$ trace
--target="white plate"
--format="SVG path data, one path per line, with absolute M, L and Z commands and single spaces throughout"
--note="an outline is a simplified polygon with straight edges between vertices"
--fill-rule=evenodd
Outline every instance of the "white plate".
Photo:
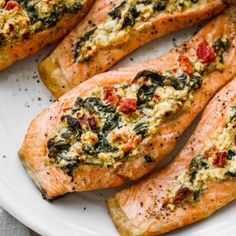
M 119 235 L 118 234 L 111 221 L 104 204 L 105 199 L 118 190 L 105 190 L 74 194 L 69 195 L 54 202 L 50 203 L 42 199 L 41 195 L 26 174 L 17 156 L 17 152 L 20 146 L 29 123 L 40 111 L 51 103 L 52 97 L 40 81 L 37 74 L 37 63 L 48 53 L 49 49 L 47 49 L 37 55 L 15 64 L 10 68 L 0 74 L 0 164 L 0 204 L 14 216 L 37 232 L 43 235 L 60 236 L 90 236 L 94 235 L 109 236 Z M 174 232 L 170 235 L 210 235 L 219 236 L 228 234 L 231 235 L 236 235 L 236 212 L 235 214 L 236 204 L 232 203 L 208 219 L 204 221 Z M 191 36 L 196 29 L 192 29 L 175 33 L 151 43 L 140 49 L 119 63 L 116 67 L 119 67 L 153 58 L 165 52 L 171 48 L 175 42 L 174 38 L 178 39 L 176 43 L 180 43 L 185 39 Z M 181 145 L 184 141 L 182 140 L 175 152 L 179 149 Z

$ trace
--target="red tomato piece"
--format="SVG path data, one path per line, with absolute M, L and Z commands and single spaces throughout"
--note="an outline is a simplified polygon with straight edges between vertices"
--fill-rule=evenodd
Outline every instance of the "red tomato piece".
M 125 99 L 120 101 L 119 105 L 119 109 L 118 110 L 123 113 L 125 114 L 129 114 L 135 112 L 136 110 L 136 99 L 133 99 L 127 98 Z
M 197 56 L 200 61 L 200 62 L 207 63 L 211 62 L 211 61 L 215 60 L 216 56 L 216 55 L 213 48 L 210 46 L 206 40 L 203 40 L 198 46 L 196 53 L 197 53 Z
M 219 167 L 224 167 L 227 156 L 227 153 L 225 152 L 220 152 L 216 153 L 216 156 L 213 161 L 213 165 Z
M 154 102 L 158 102 L 161 98 L 159 95 L 155 94 L 154 93 L 153 100 Z
M 114 92 L 117 91 L 117 88 L 115 88 L 111 86 L 107 86 L 103 88 L 103 96 L 104 100 L 105 100 L 111 105 L 116 105 L 118 104 L 120 100 L 120 96 L 118 95 L 114 95 Z
M 8 1 L 5 7 L 6 10 L 12 10 L 16 8 L 19 8 L 20 7 L 18 3 L 14 1 Z
M 108 100 L 110 96 L 112 96 L 115 90 L 116 92 L 117 89 L 111 86 L 107 86 L 103 88 L 103 98 L 106 100 Z
M 115 106 L 119 103 L 120 99 L 120 96 L 119 95 L 116 95 L 112 96 L 107 100 L 110 105 L 114 105 Z
M 136 148 L 137 144 L 141 141 L 141 136 L 139 135 L 131 135 L 127 141 L 127 142 L 124 146 L 123 150 L 125 151 L 123 152 L 127 152 L 131 151 Z
M 180 66 L 182 70 L 182 71 L 190 75 L 193 73 L 192 64 L 190 60 L 187 56 L 183 55 L 180 55 L 178 59 Z

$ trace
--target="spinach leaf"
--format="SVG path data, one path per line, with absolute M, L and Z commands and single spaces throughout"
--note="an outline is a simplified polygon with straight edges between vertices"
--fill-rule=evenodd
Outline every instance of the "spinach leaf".
M 93 148 L 91 146 L 84 144 L 83 145 L 83 152 L 88 155 L 93 156 L 98 156 L 96 155 L 103 152 L 105 153 L 117 151 L 118 149 L 112 147 L 110 143 L 109 143 L 105 137 L 100 137 L 100 138 L 96 144 L 95 144 Z
M 70 130 L 75 133 L 75 132 L 81 134 L 82 132 L 82 128 L 78 120 L 78 119 L 75 118 L 69 115 L 66 115 L 65 117 L 67 121 L 67 123 L 69 130 Z
M 233 173 L 228 171 L 225 175 L 232 177 L 236 177 L 236 173 Z
M 121 9 L 125 6 L 126 2 L 127 1 L 122 1 L 120 5 L 116 6 L 113 10 L 109 12 L 109 14 L 112 18 L 113 19 L 120 18 L 121 16 Z
M 80 1 L 76 2 L 66 11 L 68 12 L 75 13 L 79 10 L 80 10 L 82 6 L 80 2 L 78 2 Z
M 76 99 L 75 106 L 80 106 L 85 108 L 89 111 L 93 113 L 101 112 L 113 113 L 115 112 L 115 108 L 112 106 L 108 104 L 103 104 L 103 103 L 99 98 L 95 97 L 88 97 L 84 100 L 81 98 L 79 97 Z
M 198 200 L 200 196 L 200 190 L 195 190 L 193 196 L 194 201 Z
M 149 85 L 143 84 L 139 89 L 137 95 L 137 106 L 139 106 L 148 102 L 152 100 L 154 94 L 157 87 L 156 85 Z
M 130 16 L 125 16 L 123 21 L 122 28 L 122 29 L 128 26 L 134 26 L 136 21 L 136 18 L 141 14 L 137 11 L 136 7 L 133 7 L 133 6 L 129 8 Z
M 171 78 L 171 85 L 177 90 L 183 90 L 186 84 L 187 80 L 187 76 L 186 74 L 182 74 L 176 78 Z
M 201 77 L 195 75 L 191 75 L 190 77 L 190 81 L 188 85 L 195 90 L 201 87 L 202 83 L 202 81 Z
M 69 145 L 68 140 L 56 140 L 55 136 L 54 138 L 49 139 L 47 142 L 47 147 L 49 151 L 48 156 L 50 158 L 57 158 L 59 154 L 60 154 L 65 151 L 68 151 L 70 147 L 70 143 Z
M 74 61 L 77 62 L 79 61 L 80 51 L 83 44 L 84 43 L 90 39 L 90 38 L 94 33 L 96 29 L 96 28 L 93 29 L 85 33 L 86 34 L 82 37 L 80 39 L 76 44 L 74 50 Z
M 149 78 L 153 81 L 152 82 L 160 86 L 164 86 L 165 85 L 164 83 L 164 79 L 165 81 L 166 77 L 162 75 L 157 72 L 149 70 L 145 70 L 141 71 L 137 74 L 133 80 L 134 81 L 139 79 L 143 77 Z
M 228 48 L 229 50 L 229 48 L 231 44 L 229 40 L 223 36 L 222 36 L 217 39 L 215 41 L 213 45 L 214 50 L 217 54 L 223 51 L 226 51 Z
M 135 131 L 137 135 L 141 135 L 143 139 L 145 137 L 147 132 L 149 128 L 149 124 L 146 122 L 142 122 L 144 123 L 139 123 L 134 127 L 134 131 Z
M 155 12 L 156 11 L 161 11 L 165 10 L 168 2 L 168 0 L 160 0 L 159 2 L 155 3 L 153 8 Z
M 206 160 L 205 156 L 201 155 L 197 155 L 199 156 L 194 157 L 190 163 L 189 168 L 189 172 L 190 182 L 193 182 L 196 176 L 197 172 L 203 168 L 206 169 L 208 168 L 207 160 Z
M 111 114 L 107 116 L 106 120 L 102 129 L 103 134 L 105 135 L 111 131 L 116 127 L 119 125 L 119 116 L 116 112 L 115 114 Z
M 229 49 L 229 48 L 231 44 L 230 42 L 226 37 L 222 36 L 220 38 L 216 39 L 213 45 L 214 50 L 219 58 L 219 60 L 222 64 L 224 62 L 223 55 L 224 52 L 228 49 Z
M 234 150 L 228 150 L 227 157 L 228 160 L 232 160 L 233 157 L 236 156 L 236 151 Z
M 88 144 L 83 144 L 82 149 L 85 154 L 93 156 L 97 154 L 98 153 L 94 151 L 91 146 L 87 145 Z
M 95 144 L 94 149 L 97 152 L 95 153 L 99 153 L 103 152 L 105 153 L 109 152 L 113 152 L 117 150 L 118 149 L 113 148 L 109 142 L 108 142 L 106 138 L 102 137 L 104 138 L 99 139 L 99 141 Z
M 145 154 L 144 159 L 145 159 L 147 163 L 152 163 L 153 161 L 151 157 L 152 156 L 146 155 Z

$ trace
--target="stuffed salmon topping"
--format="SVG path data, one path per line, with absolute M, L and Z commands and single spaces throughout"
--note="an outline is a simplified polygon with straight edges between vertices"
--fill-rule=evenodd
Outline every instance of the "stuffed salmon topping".
M 230 115 L 229 119 L 226 123 L 224 128 L 219 128 L 216 132 L 218 133 L 217 137 L 209 138 L 205 143 L 205 147 L 202 148 L 201 152 L 192 159 L 186 172 L 178 177 L 179 186 L 176 187 L 176 189 L 171 191 L 170 195 L 173 195 L 169 198 L 167 198 L 162 207 L 166 207 L 172 210 L 176 209 L 176 206 L 185 202 L 192 203 L 201 200 L 201 195 L 210 183 L 224 181 L 230 178 L 236 177 L 236 107 L 235 105 L 230 108 Z
M 202 76 L 208 74 L 214 70 L 224 70 L 224 52 L 227 51 L 231 44 L 230 40 L 224 35 L 223 35 L 212 42 L 204 40 L 198 45 L 194 56 L 188 56 L 183 53 L 180 55 L 178 61 L 168 70 L 159 71 L 149 70 L 142 70 L 130 81 L 121 84 L 101 87 L 91 91 L 86 97 L 77 97 L 73 102 L 63 109 L 63 113 L 55 129 L 49 132 L 46 148 L 47 152 L 46 162 L 49 164 L 54 164 L 63 170 L 69 175 L 73 176 L 73 170 L 80 165 L 94 165 L 111 168 L 117 168 L 128 158 L 137 158 L 140 154 L 139 147 L 143 140 L 149 136 L 157 134 L 159 126 L 164 123 L 173 120 L 186 110 L 189 110 L 193 101 L 193 92 L 201 87 L 202 81 Z M 154 161 L 151 156 L 146 155 L 143 157 L 148 163 Z
M 0 45 L 4 45 L 9 44 L 28 39 L 36 33 L 44 30 L 55 25 L 65 14 L 71 13 L 75 13 L 82 8 L 83 0 L 51 0 L 53 1 L 43 0 L 40 1 L 36 0 L 25 0 L 27 1 L 13 0 L 10 1 L 6 0 L 1 0 L 0 3 Z
M 132 36 L 131 31 L 140 31 L 146 28 L 150 27 L 152 19 L 156 18 L 159 14 L 168 13 L 180 12 L 190 8 L 194 8 L 196 4 L 197 5 L 201 4 L 201 0 L 156 0 L 152 1 L 146 0 L 129 0 L 127 1 L 123 1 L 118 5 L 108 12 L 107 18 L 103 23 L 99 24 L 91 30 L 85 33 L 76 44 L 74 48 L 74 58 L 75 62 L 86 62 L 100 50 L 100 49 L 107 48 L 112 45 L 113 47 L 118 46 L 125 43 L 129 41 Z
M 175 30 L 190 26 L 219 13 L 226 7 L 229 0 L 154 0 L 129 0 L 125 1 L 121 0 L 113 0 L 109 1 L 97 0 L 86 17 L 58 46 L 54 51 L 39 64 L 39 71 L 40 77 L 55 97 L 59 97 L 82 82 L 100 73 L 105 71 L 121 59 L 139 47 L 155 39 L 165 35 Z M 182 58 L 184 63 L 188 63 L 186 58 Z

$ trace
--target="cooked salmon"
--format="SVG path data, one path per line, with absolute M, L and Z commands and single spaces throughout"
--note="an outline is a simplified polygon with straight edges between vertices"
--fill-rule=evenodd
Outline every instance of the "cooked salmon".
M 125 181 L 137 179 L 146 173 L 171 152 L 180 136 L 214 94 L 236 74 L 236 36 L 234 8 L 233 7 L 208 24 L 188 42 L 174 49 L 160 57 L 143 63 L 97 75 L 81 84 L 60 98 L 57 102 L 37 116 L 31 123 L 19 153 L 26 170 L 47 199 L 53 199 L 66 193 L 112 187 L 122 185 Z
M 1 13 L 0 16 L 0 70 L 2 70 L 9 66 L 16 61 L 24 58 L 37 52 L 44 47 L 57 41 L 60 40 L 70 32 L 79 22 L 89 9 L 93 2 L 93 0 L 74 0 L 70 1 L 66 0 L 48 1 L 43 0 L 39 1 L 31 0 L 27 1 L 7 0 L 3 0 L 0 4 Z
M 111 214 L 113 221 L 121 235 L 128 236 L 155 235 L 159 235 L 203 219 L 209 216 L 236 198 L 236 172 L 235 165 L 236 161 L 235 142 L 236 133 L 235 128 L 235 116 L 236 94 L 235 90 L 236 82 L 236 76 L 232 81 L 225 86 L 219 93 L 217 93 L 206 108 L 198 125 L 195 131 L 181 152 L 176 156 L 174 160 L 160 171 L 150 176 L 146 179 L 139 183 L 119 192 L 107 201 L 109 210 Z
M 105 71 L 118 61 L 139 47 L 152 40 L 178 29 L 194 25 L 202 20 L 217 14 L 225 8 L 227 0 L 203 0 L 195 1 L 187 0 L 183 1 L 171 0 L 159 0 L 151 1 L 145 0 L 141 1 L 133 0 L 124 1 L 120 0 L 114 0 L 110 1 L 106 0 L 98 0 L 84 19 L 58 46 L 53 52 L 40 63 L 39 68 L 39 73 L 42 80 L 55 97 L 59 97 L 79 84 L 97 74 Z

